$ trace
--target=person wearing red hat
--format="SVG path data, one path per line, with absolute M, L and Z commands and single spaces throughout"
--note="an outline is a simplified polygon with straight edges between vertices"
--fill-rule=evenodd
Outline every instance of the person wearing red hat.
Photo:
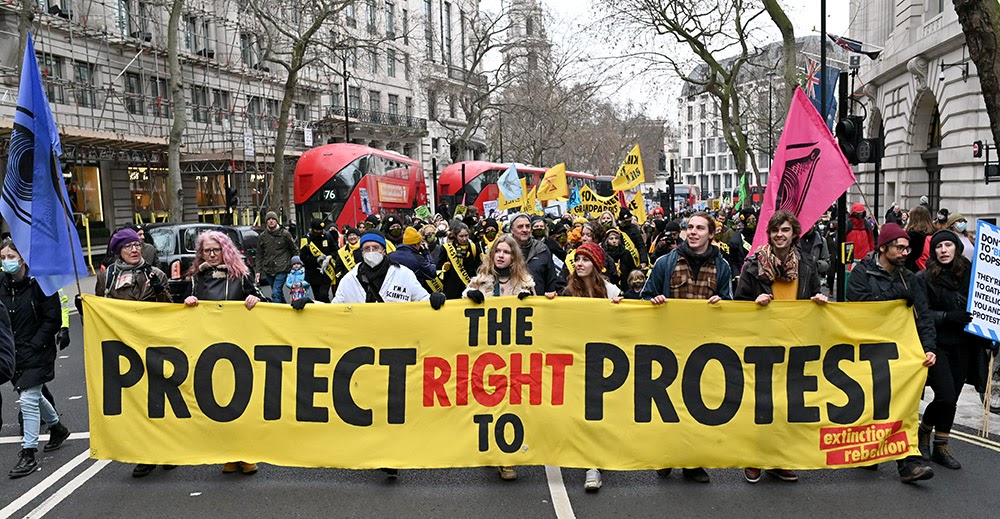
M 915 274 L 904 267 L 910 251 L 909 235 L 898 225 L 890 223 L 883 226 L 879 235 L 878 248 L 867 255 L 854 267 L 849 278 L 846 295 L 848 301 L 886 301 L 904 298 L 915 310 L 918 335 L 925 353 L 924 367 L 932 367 L 936 361 L 936 334 L 933 317 L 929 311 L 926 292 L 919 287 L 920 283 Z M 911 456 L 896 462 L 901 482 L 910 483 L 933 478 L 933 470 L 921 456 Z
M 875 249 L 874 229 L 865 217 L 866 210 L 863 204 L 859 203 L 854 203 L 851 207 L 850 217 L 847 225 L 845 241 L 853 243 L 854 247 L 854 252 L 855 264 L 862 260 L 871 252 Z M 848 266 L 849 270 L 853 268 L 853 264 Z

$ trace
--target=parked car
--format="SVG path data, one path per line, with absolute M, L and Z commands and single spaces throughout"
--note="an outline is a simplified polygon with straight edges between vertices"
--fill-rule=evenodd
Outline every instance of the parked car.
M 165 223 L 147 225 L 145 232 L 145 239 L 156 247 L 159 258 L 159 267 L 167 274 L 169 290 L 172 298 L 175 302 L 181 302 L 190 292 L 190 284 L 187 274 L 194 260 L 198 235 L 209 230 L 216 230 L 224 233 L 231 238 L 246 262 L 244 233 L 236 228 L 203 223 Z
M 258 235 L 260 228 L 249 226 L 236 226 L 232 228 L 239 232 L 242 240 L 241 251 L 244 251 L 245 260 L 251 268 L 255 268 L 255 262 L 256 252 L 258 245 Z

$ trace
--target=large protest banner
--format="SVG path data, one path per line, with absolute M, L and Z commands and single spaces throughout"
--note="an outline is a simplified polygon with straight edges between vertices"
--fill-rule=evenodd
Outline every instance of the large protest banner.
M 1000 341 L 1000 228 L 979 219 L 976 231 L 975 248 L 969 293 L 967 310 L 972 316 L 972 322 L 966 327 L 966 331 L 991 340 Z
M 766 307 L 740 302 L 669 301 L 663 305 L 576 298 L 491 298 L 483 305 L 451 300 L 436 312 L 426 303 L 311 305 L 299 312 L 284 305 L 261 304 L 249 311 L 239 302 L 202 302 L 197 307 L 120 301 L 84 295 L 85 342 L 92 457 L 133 463 L 196 464 L 246 460 L 301 467 L 412 468 L 545 464 L 626 470 L 666 467 L 776 467 L 800 469 L 860 466 L 916 453 L 917 405 L 927 374 L 911 311 L 902 302 L 829 304 L 775 301 Z

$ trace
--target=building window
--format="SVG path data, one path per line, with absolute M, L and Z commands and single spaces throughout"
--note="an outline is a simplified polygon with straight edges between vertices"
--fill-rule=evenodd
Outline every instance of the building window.
M 408 119 L 414 117 L 414 102 L 412 97 L 405 97 L 405 115 Z
M 251 67 L 254 65 L 254 57 L 253 40 L 252 35 L 245 33 L 241 33 L 240 36 L 241 59 L 246 66 Z
M 68 174 L 67 188 L 68 196 L 74 217 L 85 214 L 92 225 L 96 222 L 103 222 L 102 198 L 99 166 L 93 165 L 86 165 L 84 166 L 70 166 L 64 170 L 64 174 Z M 169 190 L 164 189 L 164 193 Z
M 693 105 L 688 104 L 687 109 L 687 119 L 689 120 L 693 119 Z
M 225 174 L 196 175 L 196 198 L 199 209 L 215 209 L 226 207 L 225 184 Z M 206 214 L 199 211 L 199 216 L 211 216 L 211 213 Z
M 532 16 L 527 16 L 525 22 L 525 28 L 526 36 L 533 36 L 534 32 L 534 20 Z
M 348 87 L 348 108 L 354 111 L 360 110 L 361 102 L 361 89 L 358 87 Z
M 260 97 L 249 97 L 246 110 L 246 118 L 253 129 L 260 130 L 262 127 L 262 110 Z
M 386 38 L 395 38 L 394 23 L 395 23 L 394 16 L 394 6 L 393 2 L 386 2 L 385 6 L 386 10 L 385 16 L 386 26 Z
M 432 0 L 424 0 L 424 15 L 425 21 L 424 25 L 425 39 L 425 50 L 427 61 L 434 61 L 433 48 L 433 41 L 434 37 L 433 26 L 433 21 Z
M 431 119 L 437 119 L 437 98 L 435 90 L 429 90 L 427 94 L 428 110 L 428 117 Z
M 457 101 L 456 96 L 450 95 L 448 100 L 449 104 L 449 116 L 452 120 L 457 118 Z
M 302 103 L 294 103 L 294 114 L 295 120 L 300 121 L 306 121 L 308 117 L 308 113 L 307 106 Z
M 347 54 L 347 62 L 349 67 L 353 69 L 357 69 L 358 65 L 358 50 L 356 46 L 352 46 L 349 50 Z
M 125 77 L 126 89 L 126 108 L 128 112 L 137 115 L 142 115 L 144 112 L 142 99 L 143 95 L 142 78 L 139 74 L 133 73 L 126 73 Z
M 206 57 L 211 57 L 208 51 L 213 50 L 212 47 L 210 38 L 211 34 L 211 28 L 209 20 L 204 20 L 202 24 L 201 45 L 199 50 L 201 54 Z M 213 52 L 211 56 L 215 56 Z
M 133 213 L 139 213 L 147 216 L 164 214 L 169 211 L 170 193 L 168 186 L 168 169 L 164 168 L 129 167 L 128 171 Z
M 345 21 L 347 26 L 352 28 L 356 28 L 356 16 L 355 7 L 353 3 L 347 3 L 345 10 Z
M 373 117 L 376 113 L 381 112 L 381 94 L 379 91 L 371 90 L 369 92 L 369 110 L 373 113 Z
M 691 170 L 691 159 L 683 159 L 683 172 L 688 174 Z
M 388 94 L 388 112 L 390 115 L 397 116 L 399 115 L 399 96 L 394 94 Z
M 206 87 L 200 86 L 193 86 L 191 89 L 191 100 L 192 120 L 197 123 L 209 123 L 208 108 L 208 92 Z
M 378 74 L 378 59 L 377 52 L 374 48 L 369 50 L 369 72 L 373 74 Z
M 333 107 L 337 108 L 341 107 L 342 96 L 341 85 L 338 83 L 333 83 L 331 86 L 331 103 Z
M 63 58 L 49 54 L 42 54 L 37 57 L 40 68 L 40 72 L 46 87 L 46 94 L 50 102 L 55 103 L 64 103 L 64 89 L 62 82 L 64 77 L 63 68 Z
M 715 171 L 716 167 L 716 162 L 715 157 L 708 157 L 707 160 L 707 170 L 710 171 Z
M 706 123 L 701 121 L 700 126 L 700 130 L 699 137 L 704 140 L 706 133 Z
M 729 190 L 733 188 L 733 175 L 729 174 L 725 175 L 724 174 L 725 182 L 725 189 Z
M 407 81 L 411 80 L 411 68 L 410 57 L 408 53 L 404 55 L 404 76 Z
M 279 113 L 279 104 L 277 100 L 273 99 L 265 99 L 266 116 L 269 123 L 269 127 L 273 129 L 277 127 L 277 120 Z
M 443 57 L 447 64 L 452 64 L 452 21 L 451 4 L 446 2 L 444 5 L 444 25 L 443 29 L 445 37 Z
M 694 154 L 694 145 L 693 141 L 688 141 L 687 146 L 687 155 L 689 156 L 693 156 Z
M 529 71 L 537 70 L 538 66 L 538 57 L 536 51 L 530 51 L 527 56 L 527 67 Z
M 697 172 L 703 172 L 702 158 L 697 158 L 695 159 L 694 160 L 694 171 Z
M 117 0 L 115 3 L 115 24 L 119 31 L 123 35 L 128 35 L 132 32 L 131 27 L 131 0 Z
M 223 125 L 229 120 L 230 108 L 230 93 L 227 91 L 217 89 L 213 89 L 213 102 L 214 122 L 218 125 Z
M 376 34 L 376 9 L 375 0 L 368 0 L 366 4 L 367 18 L 367 29 L 370 34 Z
M 711 153 L 709 154 L 715 153 L 715 140 L 710 138 L 707 142 L 707 153 Z
M 460 36 L 461 40 L 462 60 L 462 65 L 464 69 L 467 62 L 467 49 L 466 26 L 467 21 L 465 12 L 460 9 Z
M 184 47 L 190 52 L 195 53 L 198 49 L 196 48 L 198 41 L 197 33 L 198 25 L 197 20 L 195 17 L 188 15 L 183 16 L 184 34 Z
M 402 21 L 403 27 L 402 26 L 403 35 L 402 33 L 404 45 L 409 45 L 409 17 L 407 9 L 402 9 Z
M 171 117 L 171 95 L 169 89 L 169 84 L 167 78 L 151 77 L 149 79 L 150 91 L 152 102 L 150 106 L 151 114 L 158 117 Z
M 387 49 L 386 53 L 387 61 L 386 65 L 387 65 L 386 71 L 388 76 L 393 78 L 396 77 L 395 67 L 396 63 L 396 57 L 394 49 Z
M 75 81 L 77 84 L 75 88 L 74 95 L 76 102 L 80 107 L 89 108 L 96 108 L 96 100 L 94 78 L 95 69 L 94 65 L 85 62 L 77 61 L 74 64 Z

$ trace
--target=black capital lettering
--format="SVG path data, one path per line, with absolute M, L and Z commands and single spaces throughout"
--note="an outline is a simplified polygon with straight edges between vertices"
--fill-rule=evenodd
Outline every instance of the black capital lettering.
M 469 320 L 469 334 L 468 343 L 470 347 L 478 346 L 479 324 L 480 319 L 485 316 L 485 310 L 481 308 L 468 308 L 463 311 L 465 315 Z
M 841 361 L 854 361 L 854 346 L 850 344 L 836 344 L 828 350 L 823 360 L 823 368 L 825 378 L 844 393 L 848 399 L 847 403 L 840 407 L 828 401 L 827 405 L 827 411 L 830 422 L 840 424 L 852 424 L 858 421 L 863 413 L 865 405 L 865 394 L 861 385 L 841 369 L 839 365 Z
M 416 364 L 416 349 L 410 348 L 408 349 L 389 349 L 381 350 L 379 354 L 379 365 L 389 366 L 389 371 L 387 395 L 387 419 L 389 424 L 405 424 L 406 394 L 406 367 Z
M 805 376 L 805 363 L 820 359 L 820 348 L 817 344 L 812 346 L 796 346 L 790 348 L 788 365 L 787 380 L 788 418 L 789 423 L 814 423 L 819 421 L 819 406 L 805 406 L 805 392 L 815 392 L 818 388 L 817 376 Z
M 533 314 L 533 308 L 529 307 L 518 307 L 515 312 L 516 319 L 515 324 L 516 335 L 515 336 L 515 344 L 520 345 L 532 345 L 532 337 L 528 334 L 532 329 L 533 324 L 529 319 Z
M 230 422 L 240 417 L 246 409 L 251 399 L 253 386 L 253 374 L 251 362 L 247 354 L 237 345 L 230 343 L 217 343 L 208 347 L 201 355 L 196 364 L 194 376 L 194 390 L 197 403 L 206 417 L 218 422 Z M 213 382 L 215 366 L 222 360 L 226 360 L 232 365 L 234 372 L 234 392 L 232 398 L 226 406 L 221 406 L 215 398 Z
M 372 425 L 372 411 L 358 406 L 351 393 L 351 380 L 355 371 L 363 365 L 373 365 L 375 361 L 375 350 L 370 347 L 357 347 L 345 353 L 337 363 L 335 369 L 333 379 L 333 399 L 334 409 L 338 416 L 347 424 L 366 427 Z
M 291 362 L 293 353 L 291 346 L 283 345 L 259 345 L 254 348 L 254 360 L 265 363 L 264 401 L 263 410 L 263 420 L 277 420 L 281 418 L 282 406 L 281 398 L 282 394 L 282 363 Z
M 860 353 L 859 358 L 870 363 L 872 372 L 874 414 L 873 419 L 882 420 L 889 418 L 892 393 L 891 374 L 888 362 L 899 358 L 897 343 L 871 343 L 859 345 Z
M 140 381 L 144 373 L 144 366 L 141 358 L 135 349 L 119 341 L 102 341 L 103 402 L 104 406 L 103 413 L 106 416 L 120 415 L 122 411 L 122 389 L 132 387 Z M 124 373 L 120 373 L 120 360 L 121 356 L 128 360 L 128 370 Z
M 585 419 L 590 421 L 603 420 L 603 397 L 605 393 L 614 391 L 621 387 L 627 379 L 630 368 L 628 358 L 624 351 L 614 345 L 605 343 L 587 343 L 585 349 L 586 353 L 585 368 Z M 610 360 L 612 365 L 612 372 L 608 377 L 604 377 L 604 366 L 605 360 Z
M 513 453 L 518 451 L 523 443 L 524 437 L 524 430 L 522 421 L 518 416 L 510 413 L 505 413 L 498 417 L 496 421 L 494 434 L 495 434 L 497 444 L 500 450 L 505 453 Z M 506 437 L 506 427 L 508 424 L 512 425 L 514 436 L 511 442 L 507 442 Z
M 296 365 L 296 420 L 300 422 L 308 422 L 325 423 L 329 421 L 328 408 L 315 406 L 315 393 L 326 392 L 328 388 L 328 381 L 326 377 L 315 377 L 315 369 L 317 364 L 329 364 L 331 360 L 331 351 L 327 348 L 298 348 L 298 357 Z
M 747 347 L 744 351 L 744 361 L 755 366 L 754 374 L 755 384 L 755 424 L 773 424 L 774 405 L 773 398 L 773 373 L 775 365 L 784 361 L 785 357 L 785 348 L 778 346 L 761 346 L 757 347 Z
M 488 346 L 494 346 L 498 344 L 498 334 L 499 336 L 499 344 L 504 345 L 510 345 L 510 341 L 512 320 L 510 307 L 505 307 L 500 309 L 492 308 L 488 309 L 487 318 Z
M 662 423 L 679 423 L 679 418 L 667 392 L 667 388 L 674 382 L 678 373 L 678 365 L 676 357 L 672 351 L 665 347 L 658 345 L 636 345 L 635 352 L 634 418 L 636 423 L 647 423 L 651 421 L 652 405 L 656 404 Z M 655 361 L 661 368 L 661 373 L 656 379 L 652 379 L 652 366 Z
M 149 377 L 148 382 L 148 408 L 149 418 L 165 418 L 165 401 L 169 400 L 175 416 L 179 418 L 190 418 L 191 414 L 184 400 L 179 387 L 187 377 L 189 369 L 187 356 L 179 349 L 174 347 L 151 347 L 146 349 L 146 364 Z M 170 377 L 165 377 L 165 362 L 171 363 L 173 369 Z
M 479 414 L 473 416 L 474 423 L 478 424 L 478 446 L 479 452 L 487 452 L 489 449 L 489 429 L 488 425 L 493 422 L 493 416 L 488 414 Z
M 719 343 L 707 343 L 700 346 L 693 351 L 685 364 L 682 382 L 682 393 L 685 404 L 692 417 L 701 424 L 713 426 L 721 425 L 730 421 L 739 410 L 743 395 L 744 379 L 741 362 L 737 353 L 727 346 Z M 714 360 L 722 365 L 725 382 L 725 389 L 723 401 L 717 410 L 706 407 L 701 390 L 701 380 L 707 363 Z

